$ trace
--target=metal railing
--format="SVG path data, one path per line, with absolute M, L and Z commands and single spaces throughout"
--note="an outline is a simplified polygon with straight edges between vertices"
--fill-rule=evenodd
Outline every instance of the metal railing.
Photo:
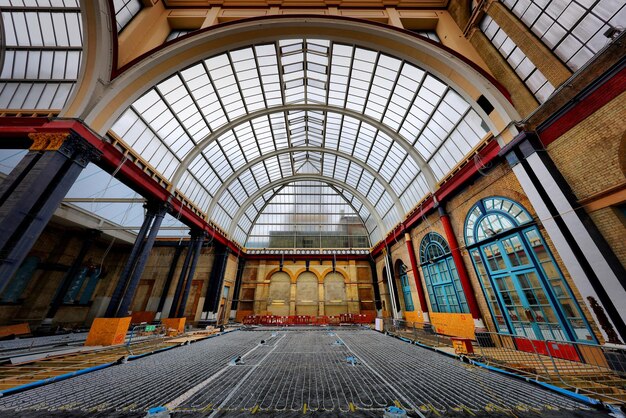
M 522 336 L 488 332 L 476 332 L 476 339 L 472 342 L 473 352 L 465 355 L 475 361 L 523 376 L 527 378 L 561 387 L 612 404 L 626 404 L 626 349 L 617 346 L 555 340 L 537 340 Z M 430 324 L 387 318 L 383 320 L 384 332 L 399 337 L 405 338 L 433 348 L 442 347 L 453 347 L 451 337 L 437 333 Z
M 164 340 L 167 334 L 167 330 L 165 326 L 161 324 L 156 325 L 148 324 L 140 324 L 132 327 L 127 335 L 126 347 L 132 355 L 132 344 L 134 344 L 147 341 L 154 342 L 154 340 Z
M 413 322 L 399 319 L 385 318 L 383 321 L 384 332 L 400 337 L 406 338 L 418 343 L 433 347 L 452 347 L 452 342 L 449 336 L 447 336 L 437 333 L 430 323 Z
M 549 357 L 542 358 L 536 350 L 535 346 L 529 338 L 489 332 L 476 333 L 474 358 L 488 365 L 497 367 L 524 376 L 532 378 L 539 381 L 546 381 L 550 380 L 549 371 L 545 364 L 550 363 Z M 529 347 L 525 350 L 520 350 L 519 347 Z
M 523 336 L 485 332 L 476 334 L 475 349 L 473 359 L 520 375 L 562 387 L 584 395 L 596 398 L 608 403 L 626 403 L 626 349 L 614 346 L 599 345 L 590 343 L 553 340 L 532 340 Z

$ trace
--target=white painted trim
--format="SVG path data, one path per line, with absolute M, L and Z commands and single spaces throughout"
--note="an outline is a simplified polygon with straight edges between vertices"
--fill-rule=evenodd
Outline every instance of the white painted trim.
M 547 194 L 583 252 L 587 260 L 618 311 L 621 317 L 626 317 L 626 291 L 613 271 L 602 253 L 577 214 L 569 203 L 563 192 L 543 163 L 540 157 L 535 153 L 526 158 L 533 170 L 541 180 Z
M 591 296 L 602 306 L 602 302 L 589 281 L 582 267 L 560 229 L 551 215 L 543 200 L 520 163 L 512 169 L 536 212 L 538 217 L 552 241 L 554 246 L 561 258 L 573 281 L 590 313 L 593 317 L 597 325 L 601 324 L 589 303 L 586 297 Z M 605 339 L 609 337 L 602 328 L 598 326 L 598 328 Z M 615 324 L 608 318 L 614 328 Z

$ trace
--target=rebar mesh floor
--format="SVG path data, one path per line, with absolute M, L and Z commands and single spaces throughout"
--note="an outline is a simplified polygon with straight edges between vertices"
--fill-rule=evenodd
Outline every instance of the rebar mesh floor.
M 14 350 L 33 349 L 41 347 L 45 347 L 55 345 L 64 345 L 82 342 L 86 339 L 88 332 L 81 332 L 79 333 L 72 333 L 39 337 L 35 337 L 19 338 L 11 340 L 0 341 L 0 353 L 10 352 Z
M 244 416 L 254 414 L 258 416 L 382 416 L 384 408 L 391 405 L 401 406 L 413 416 L 524 416 L 585 417 L 603 413 L 588 410 L 583 404 L 526 382 L 462 363 L 454 359 L 366 329 L 299 330 L 258 330 L 238 331 L 91 373 L 23 392 L 0 399 L 0 415 L 33 417 L 72 416 L 144 416 L 148 408 L 165 405 L 173 411 L 173 417 Z

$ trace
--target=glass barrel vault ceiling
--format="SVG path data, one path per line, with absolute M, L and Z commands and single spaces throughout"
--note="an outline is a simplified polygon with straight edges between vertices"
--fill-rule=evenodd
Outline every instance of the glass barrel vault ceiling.
M 487 125 L 460 95 L 433 75 L 415 65 L 382 53 L 357 46 L 316 39 L 293 39 L 245 47 L 208 58 L 170 76 L 148 91 L 128 108 L 112 127 L 112 131 L 167 179 L 171 180 L 186 158 L 189 163 L 174 187 L 208 215 L 211 220 L 243 246 L 246 242 L 246 231 L 255 231 L 255 225 L 237 225 L 243 219 L 236 214 L 244 211 L 249 222 L 264 218 L 258 214 L 274 196 L 274 190 L 289 180 L 317 180 L 336 186 L 347 202 L 356 208 L 369 204 L 378 212 L 356 210 L 370 235 L 371 244 L 375 244 L 402 219 L 431 190 L 423 171 L 430 170 L 436 182 L 442 179 L 488 134 Z M 192 154 L 199 143 L 203 144 L 202 153 Z M 421 168 L 420 158 L 428 164 Z
M 29 110 L 58 110 L 62 109 L 70 94 L 78 76 L 82 50 L 82 24 L 78 0 L 0 0 L 0 12 L 2 20 L 3 31 L 1 31 L 4 60 L 0 75 L 0 109 Z
M 247 248 L 370 248 L 368 227 L 364 225 L 357 210 L 363 210 L 367 217 L 367 208 L 357 207 L 346 201 L 342 191 L 325 183 L 313 181 L 291 183 L 271 191 L 272 195 L 267 201 L 260 197 L 238 221 L 234 238 L 243 242 Z

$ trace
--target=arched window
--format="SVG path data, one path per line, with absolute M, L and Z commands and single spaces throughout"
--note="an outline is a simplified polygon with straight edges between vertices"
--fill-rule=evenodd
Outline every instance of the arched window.
M 502 197 L 489 197 L 479 201 L 470 210 L 465 223 L 465 236 L 466 244 L 496 324 L 498 331 L 540 340 L 596 341 L 579 307 L 534 222 L 526 210 L 518 203 Z
M 449 246 L 443 237 L 437 233 L 429 232 L 422 240 L 420 246 L 420 261 L 427 288 L 432 310 L 434 312 L 465 313 L 469 313 L 469 309 L 451 253 Z
M 415 310 L 412 297 L 411 292 L 410 284 L 407 272 L 407 267 L 402 261 L 398 260 L 396 267 L 399 281 L 402 292 L 404 303 L 404 307 L 405 311 L 410 312 Z

